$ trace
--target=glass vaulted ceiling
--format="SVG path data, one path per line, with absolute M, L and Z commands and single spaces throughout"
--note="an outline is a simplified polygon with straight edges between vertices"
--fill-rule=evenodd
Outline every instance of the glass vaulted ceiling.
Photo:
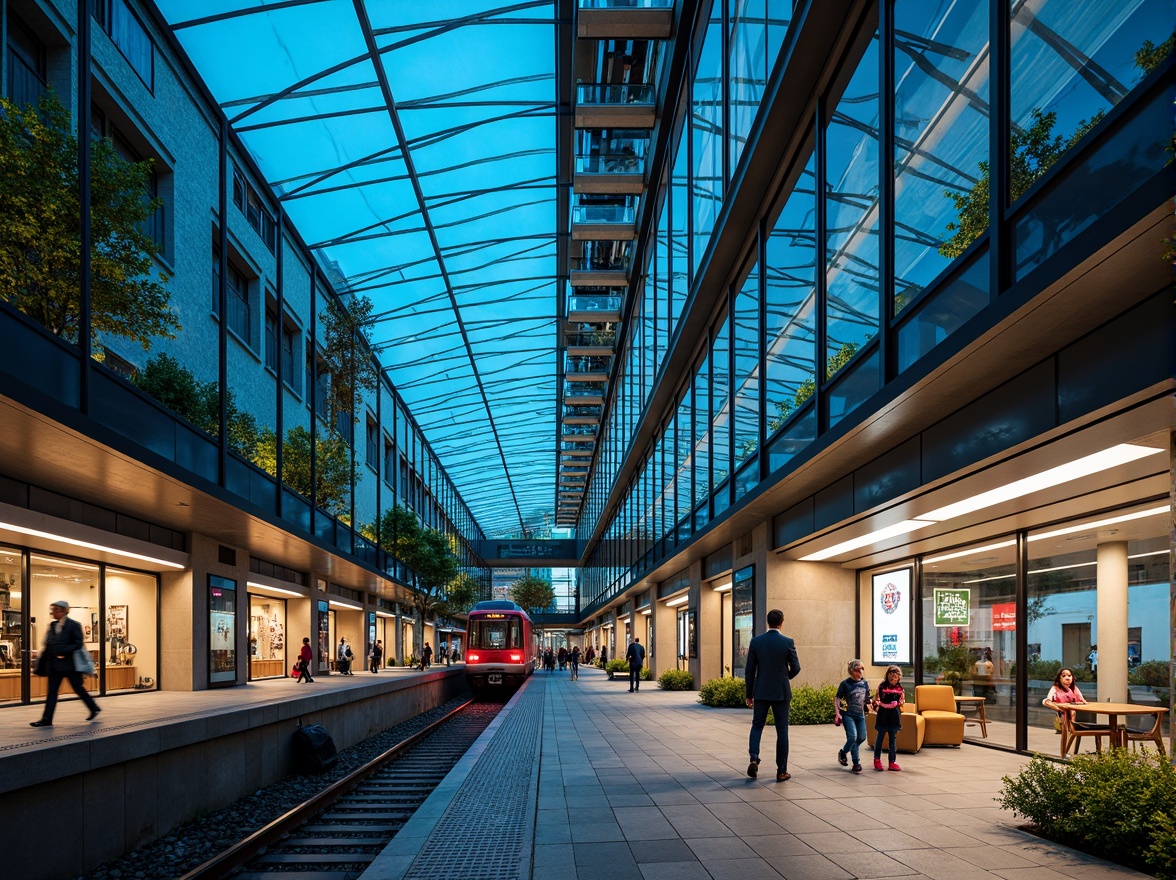
M 484 531 L 491 536 L 513 535 L 551 522 L 555 496 L 557 283 L 555 10 L 553 2 L 524 2 L 502 7 L 469 0 L 291 0 L 265 3 L 254 0 L 156 0 L 238 134 L 281 199 L 285 213 L 326 266 L 338 266 L 349 291 L 369 297 L 374 305 L 369 335 L 382 363 Z

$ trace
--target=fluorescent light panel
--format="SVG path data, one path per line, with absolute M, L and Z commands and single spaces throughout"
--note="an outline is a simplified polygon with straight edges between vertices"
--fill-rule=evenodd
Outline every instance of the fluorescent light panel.
M 801 557 L 801 561 L 820 561 L 842 553 L 875 543 L 933 525 L 933 522 L 916 520 L 912 519 L 903 521 L 868 533 L 858 537 L 841 542 L 823 550 Z
M 1008 540 L 992 544 L 925 559 L 923 564 L 930 564 L 999 549 L 1014 546 L 1016 542 L 1015 540 Z
M 289 590 L 255 582 L 247 582 L 247 587 L 251 587 L 257 589 L 261 589 L 293 597 L 305 598 L 304 594 Z
M 1044 533 L 1030 535 L 1028 541 L 1036 541 L 1092 529 L 1096 529 L 1115 524 L 1167 513 L 1169 509 L 1166 505 L 1091 522 L 1087 522 Z
M 183 569 L 185 565 L 158 558 L 123 550 L 108 546 L 66 537 L 61 535 L 28 528 L 10 523 L 0 522 L 0 528 L 9 530 L 25 535 L 44 538 L 83 548 L 149 562 L 177 569 Z
M 689 597 L 688 593 L 685 593 L 673 599 L 667 600 L 665 603 L 667 607 L 675 607 L 686 603 L 689 601 Z

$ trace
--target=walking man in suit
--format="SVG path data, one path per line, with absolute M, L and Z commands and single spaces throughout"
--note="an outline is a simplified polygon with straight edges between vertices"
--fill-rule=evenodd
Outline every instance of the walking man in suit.
M 760 744 L 769 709 L 773 711 L 777 737 L 776 752 L 777 782 L 791 779 L 787 769 L 789 745 L 788 729 L 791 692 L 790 680 L 801 671 L 794 640 L 782 634 L 783 612 L 774 608 L 767 615 L 768 631 L 752 639 L 749 645 L 745 670 L 746 704 L 754 709 L 749 742 L 750 760 L 747 771 L 749 778 L 756 778 L 760 761 Z
M 53 622 L 48 626 L 43 650 L 39 656 L 35 674 L 48 677 L 46 701 L 41 719 L 31 722 L 31 726 L 40 727 L 52 726 L 59 690 L 63 681 L 67 681 L 89 711 L 87 720 L 94 720 L 101 710 L 84 686 L 82 674 L 75 665 L 75 654 L 80 650 L 86 650 L 81 625 L 67 615 L 71 605 L 63 599 L 51 603 L 50 612 Z
M 629 692 L 634 692 L 639 690 L 641 671 L 644 665 L 645 651 L 638 638 L 634 638 L 633 642 L 629 646 L 626 655 L 626 660 L 628 664 L 630 685 Z

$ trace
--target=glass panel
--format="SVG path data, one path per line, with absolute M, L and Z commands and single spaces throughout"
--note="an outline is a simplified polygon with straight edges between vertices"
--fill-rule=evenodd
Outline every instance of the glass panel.
M 816 248 L 814 160 L 811 156 L 768 238 L 766 254 L 766 357 L 767 431 L 769 435 L 781 428 L 788 417 L 811 397 L 815 388 L 815 323 L 814 306 L 817 254 Z
M 21 700 L 21 666 L 25 650 L 30 647 L 26 638 L 23 616 L 25 590 L 21 579 L 21 550 L 0 546 L 0 703 Z
M 729 19 L 731 31 L 729 36 L 730 166 L 733 172 L 738 164 L 765 88 L 767 75 L 766 18 L 766 0 L 729 0 Z
M 939 5 L 899 3 L 894 6 L 895 126 L 895 267 L 894 314 L 898 313 L 987 227 L 988 207 L 989 75 L 988 2 Z
M 983 697 L 983 709 L 975 699 L 962 699 L 958 707 L 967 717 L 965 737 L 1015 748 L 1015 739 L 1016 541 L 1010 537 L 987 544 L 924 559 L 921 610 L 923 617 L 923 683 L 949 684 L 964 698 Z M 987 724 L 979 725 L 982 712 Z
M 917 306 L 910 317 L 898 330 L 898 368 L 900 372 L 912 365 L 988 304 L 989 298 L 989 263 L 987 245 L 981 245 L 981 252 L 963 269 Z
M 759 363 L 760 318 L 759 311 L 759 266 L 754 266 L 735 295 L 734 308 L 734 444 L 736 465 L 754 455 L 758 447 L 760 382 Z
M 832 377 L 862 345 L 876 334 L 878 326 L 878 204 L 879 182 L 878 151 L 878 52 L 875 34 L 830 119 L 827 134 L 826 179 L 827 234 L 826 238 L 827 316 L 826 378 Z
M 828 391 L 828 414 L 830 427 L 836 424 L 880 388 L 881 384 L 880 365 L 880 357 L 876 347 L 873 352 L 856 362 Z
M 254 679 L 286 675 L 292 661 L 288 661 L 286 650 L 286 604 L 284 600 L 263 596 L 250 595 L 250 678 Z
M 711 362 L 712 367 L 711 386 L 711 413 L 713 453 L 713 482 L 716 487 L 727 477 L 730 469 L 730 447 L 731 431 L 729 405 L 730 388 L 729 357 L 730 346 L 729 325 L 725 314 L 719 318 L 712 347 Z
M 688 387 L 687 391 L 683 396 L 678 407 L 675 459 L 678 472 L 677 484 L 678 488 L 676 497 L 677 501 L 676 520 L 680 521 L 687 516 L 693 504 L 694 492 L 692 484 L 693 470 L 691 414 L 692 410 L 692 387 Z
M 105 584 L 105 628 L 103 635 L 105 642 L 105 693 L 121 690 L 154 690 L 157 671 L 159 667 L 157 622 L 158 618 L 158 580 L 157 575 L 107 568 Z
M 672 545 L 676 520 L 677 503 L 676 496 L 677 488 L 676 481 L 677 471 L 675 463 L 675 429 L 676 419 L 672 417 L 666 426 L 660 442 L 662 460 L 664 487 L 662 531 L 658 536 L 667 535 L 671 536 L 670 544 Z
M 694 400 L 695 406 L 693 426 L 693 446 L 696 458 L 695 469 L 694 500 L 695 505 L 700 504 L 705 518 L 700 522 L 696 522 L 696 526 L 701 527 L 705 521 L 706 500 L 710 491 L 710 467 L 711 453 L 709 429 L 710 425 L 709 412 L 709 361 L 704 357 L 694 377 Z
M 749 643 L 754 634 L 753 627 L 754 592 L 754 566 L 749 566 L 734 573 L 733 577 L 732 600 L 734 636 L 734 642 L 731 674 L 736 678 L 741 678 L 744 674 Z
M 693 265 L 690 259 L 690 237 L 689 232 L 690 200 L 690 190 L 688 153 L 685 140 L 680 139 L 672 170 L 671 215 L 670 246 L 672 250 L 671 266 L 674 274 L 673 282 L 675 289 L 680 289 L 683 299 L 688 294 L 693 275 Z
M 219 682 L 230 683 L 236 681 L 236 581 L 209 574 L 209 680 L 214 683 Z
M 1163 43 L 1172 32 L 1172 8 L 1166 0 L 1090 0 L 1081 4 L 1058 0 L 1028 3 L 1023 0 L 1011 0 L 1011 114 L 1012 118 L 1010 200 L 1015 203 L 1040 176 L 1099 122 L 1106 111 L 1120 102 L 1168 53 L 1157 50 L 1153 42 Z
M 78 622 L 82 628 L 85 647 L 91 653 L 97 673 L 104 658 L 102 635 L 104 620 L 99 601 L 99 570 L 95 564 L 33 553 L 30 557 L 29 616 L 28 646 L 30 654 L 30 668 L 34 668 L 53 620 L 49 612 L 49 604 L 62 599 L 70 604 L 68 617 Z M 42 701 L 47 693 L 47 677 L 30 676 L 30 698 L 34 701 Z M 85 689 L 94 692 L 98 686 L 97 676 L 87 676 L 83 678 Z M 59 693 L 59 699 L 76 699 L 67 683 L 63 683 Z M 18 565 L 20 557 L 16 554 L 15 559 Z
M 807 410 L 793 421 L 769 443 L 769 473 L 773 472 L 784 465 L 799 452 L 815 440 L 816 432 L 816 418 L 815 407 L 810 405 Z
M 697 269 L 717 218 L 723 197 L 723 147 L 722 4 L 717 2 L 712 5 L 711 17 L 697 65 L 691 98 L 691 126 L 693 149 L 692 163 L 693 167 L 692 193 L 693 199 L 693 269 Z
M 1040 705 L 1060 668 L 1072 669 L 1076 686 L 1086 700 L 1123 701 L 1153 705 L 1170 705 L 1168 640 L 1170 627 L 1168 511 L 1167 504 L 1140 509 L 1115 511 L 1084 522 L 1062 524 L 1029 534 L 1029 612 L 1030 690 L 1026 697 L 1033 745 L 1033 729 L 1048 730 L 1054 726 L 1054 713 Z M 1126 630 L 1104 631 L 1098 618 L 1099 593 L 1110 589 L 1113 602 L 1127 601 Z M 1116 583 L 1126 585 L 1126 596 L 1120 596 Z

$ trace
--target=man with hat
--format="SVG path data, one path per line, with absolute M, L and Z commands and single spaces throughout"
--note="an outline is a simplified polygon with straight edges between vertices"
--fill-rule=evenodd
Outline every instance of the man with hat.
M 72 688 L 89 710 L 88 720 L 93 720 L 101 710 L 85 689 L 82 674 L 75 666 L 75 655 L 80 650 L 85 650 L 82 627 L 78 622 L 68 617 L 69 603 L 63 599 L 51 603 L 50 610 L 53 621 L 48 627 L 44 647 L 38 659 L 35 674 L 48 677 L 47 697 L 42 718 L 30 724 L 35 727 L 51 726 L 60 687 L 63 679 L 68 679 Z

